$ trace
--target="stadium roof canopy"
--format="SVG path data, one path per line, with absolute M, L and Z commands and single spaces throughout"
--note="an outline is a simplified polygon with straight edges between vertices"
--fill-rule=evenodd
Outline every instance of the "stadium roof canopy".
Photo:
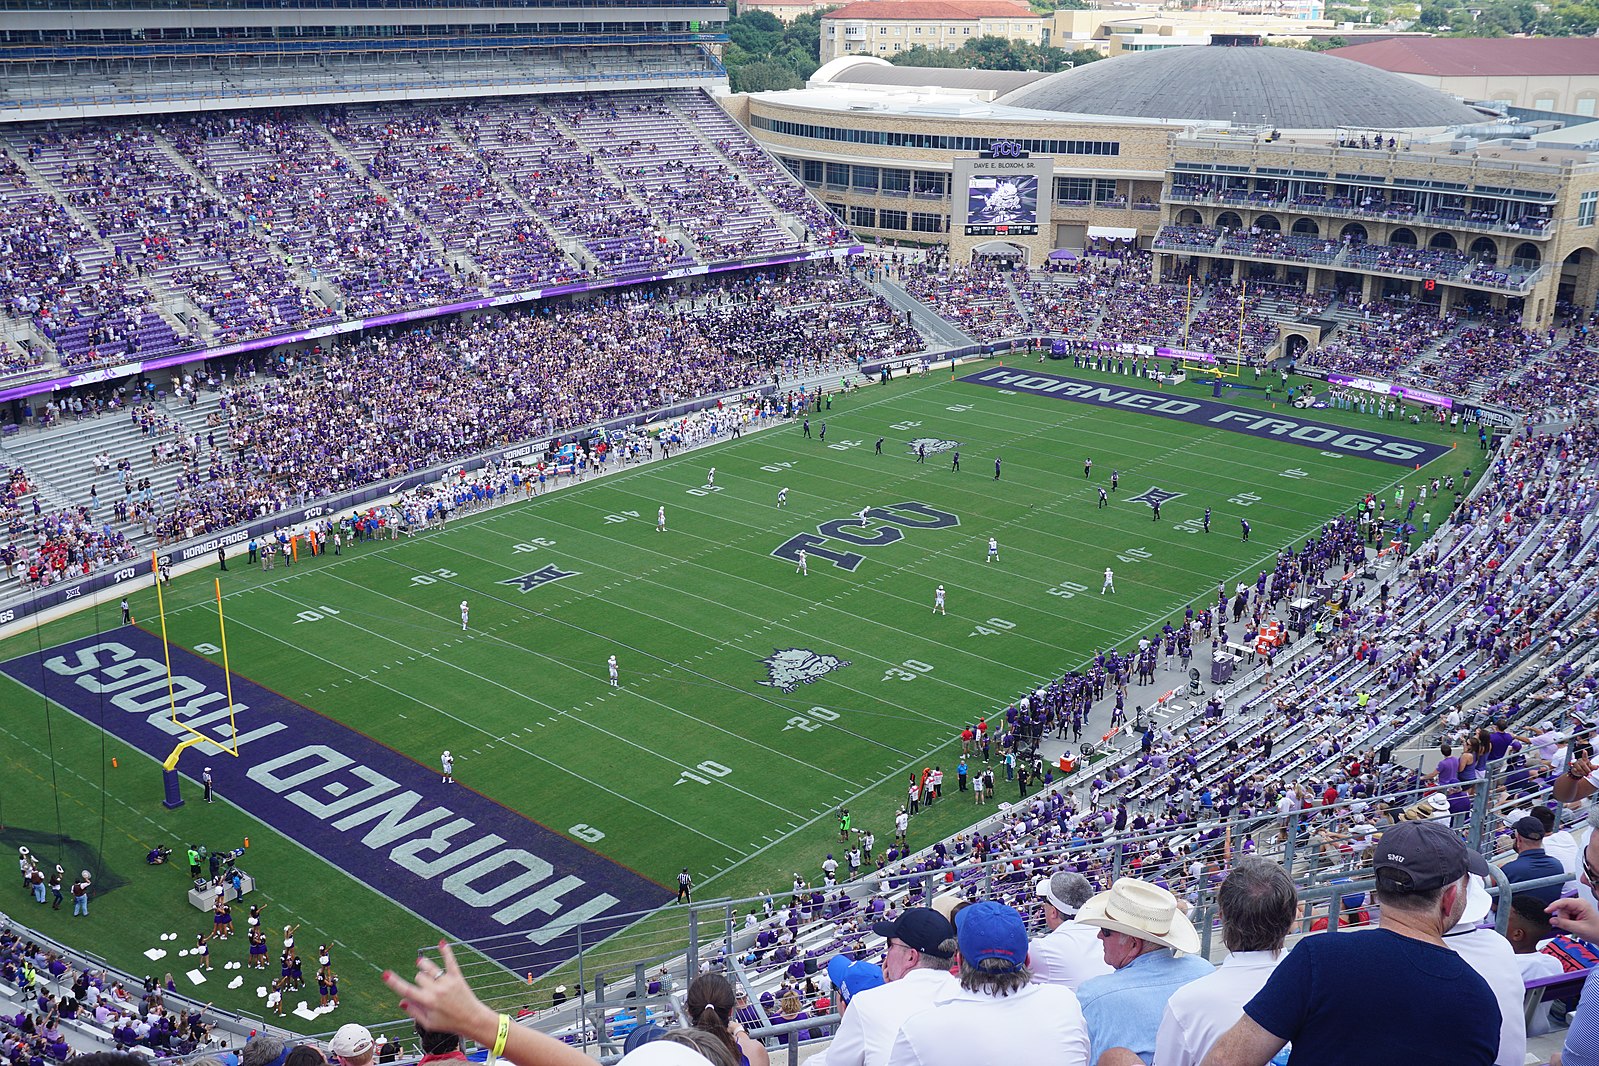
M 1395 73 L 1434 77 L 1534 76 L 1599 76 L 1599 38 L 1394 38 L 1381 41 L 1361 43 L 1329 51 L 1328 55 L 1343 58 Z
M 1015 71 L 894 65 L 876 57 L 843 56 L 826 64 L 811 77 L 809 84 L 815 86 L 822 84 L 918 88 L 931 87 L 999 94 L 1013 91 L 1048 78 L 1049 74 L 1033 71 Z
M 1002 96 L 998 104 L 1070 114 L 1254 124 L 1288 130 L 1327 130 L 1345 127 L 1380 129 L 1434 128 L 1482 122 L 1484 114 L 1450 96 L 1396 74 L 1358 63 L 1290 47 L 1178 47 L 1122 56 L 1067 70 Z

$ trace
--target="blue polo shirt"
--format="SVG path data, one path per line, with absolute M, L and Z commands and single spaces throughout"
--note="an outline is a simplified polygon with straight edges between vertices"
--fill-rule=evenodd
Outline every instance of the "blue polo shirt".
M 1215 971 L 1211 963 L 1194 955 L 1178 957 L 1171 949 L 1159 949 L 1139 956 L 1120 969 L 1085 981 L 1076 992 L 1087 1024 L 1091 1045 L 1090 1062 L 1095 1062 L 1106 1049 L 1117 1046 L 1128 1048 L 1147 1062 L 1153 1058 L 1156 1038 L 1168 1000 L 1179 987 Z
M 1566 872 L 1561 862 L 1548 854 L 1541 847 L 1524 850 L 1514 859 L 1504 864 L 1501 869 L 1512 884 L 1554 876 L 1562 875 Z M 1561 896 L 1563 887 L 1560 883 L 1543 887 L 1518 891 L 1512 889 L 1514 895 L 1528 895 L 1550 904 Z

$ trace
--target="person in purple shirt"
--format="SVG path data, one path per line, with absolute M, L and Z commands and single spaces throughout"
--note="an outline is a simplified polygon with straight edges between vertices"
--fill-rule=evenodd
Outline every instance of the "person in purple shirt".
M 1443 786 L 1455 785 L 1459 780 L 1459 757 L 1452 754 L 1451 744 L 1445 743 L 1439 746 L 1441 757 L 1432 774 L 1428 775 L 1428 780 L 1435 780 L 1438 785 Z
M 1519 750 L 1521 746 L 1519 741 L 1508 731 L 1508 723 L 1502 718 L 1495 721 L 1493 730 L 1488 734 L 1489 744 L 1489 750 L 1485 758 L 1484 762 L 1494 762 L 1502 758 L 1508 750 Z

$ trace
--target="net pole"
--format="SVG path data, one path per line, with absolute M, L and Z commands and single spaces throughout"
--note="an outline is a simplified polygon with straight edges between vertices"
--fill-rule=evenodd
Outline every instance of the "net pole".
M 1237 343 L 1237 348 L 1235 356 L 1235 375 L 1241 377 L 1242 359 L 1242 343 L 1245 320 L 1245 309 L 1247 289 L 1247 281 L 1242 281 L 1240 288 L 1240 298 Z
M 1192 274 L 1186 280 L 1185 314 L 1183 330 L 1183 347 L 1186 352 L 1189 348 L 1189 336 L 1192 296 Z
M 219 633 L 222 652 L 226 695 L 228 702 L 230 737 L 232 744 L 231 755 L 238 756 L 238 732 L 236 727 L 235 708 L 231 690 L 231 670 L 229 665 L 220 579 L 214 579 L 216 599 L 218 611 Z
M 159 561 L 157 552 L 152 551 L 152 571 L 156 576 L 156 586 L 161 627 L 161 636 L 165 661 L 170 713 L 172 722 L 176 723 L 175 694 L 173 680 L 170 649 L 164 610 L 164 598 L 159 575 Z

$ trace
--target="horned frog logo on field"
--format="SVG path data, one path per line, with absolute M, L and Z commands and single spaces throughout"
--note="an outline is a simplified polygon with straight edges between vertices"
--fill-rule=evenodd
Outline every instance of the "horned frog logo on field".
M 840 659 L 836 656 L 816 653 L 808 649 L 799 648 L 775 649 L 773 654 L 762 660 L 769 672 L 769 679 L 758 683 L 762 685 L 779 688 L 786 693 L 791 693 L 801 684 L 809 684 L 838 669 L 852 665 L 849 661 Z
M 909 452 L 914 455 L 919 453 L 923 446 L 928 454 L 935 454 L 952 450 L 959 447 L 961 442 L 957 441 L 934 438 L 918 438 L 908 443 Z

